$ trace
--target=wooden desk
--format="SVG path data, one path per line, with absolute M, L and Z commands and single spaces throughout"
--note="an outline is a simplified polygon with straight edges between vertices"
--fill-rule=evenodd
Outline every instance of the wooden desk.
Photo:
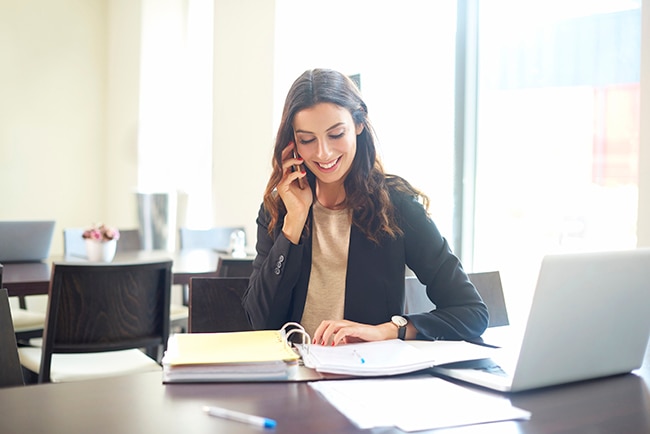
M 51 264 L 48 262 L 40 262 L 36 263 L 3 263 L 3 285 L 8 291 L 8 296 L 23 296 L 47 294 L 49 283 L 51 276 Z
M 46 432 L 87 433 L 214 433 L 218 432 L 237 433 L 336 433 L 343 434 L 371 432 L 358 429 L 305 383 L 234 383 L 186 385 L 180 384 L 162 385 L 160 372 L 140 375 L 75 383 L 36 385 L 0 390 L 0 425 L 6 433 L 42 433 Z M 648 357 L 645 366 L 638 373 L 511 395 L 512 404 L 532 412 L 531 420 L 494 423 L 434 432 L 465 433 L 570 433 L 581 434 L 594 432 L 611 433 L 650 433 L 650 399 L 648 391 Z M 277 419 L 278 424 L 274 432 L 239 423 L 207 416 L 200 408 L 204 405 L 215 405 Z M 382 434 L 399 433 L 395 428 L 380 429 Z
M 187 250 L 178 252 L 154 251 L 119 252 L 113 262 L 136 260 L 145 260 L 169 258 L 173 260 L 173 284 L 189 285 L 190 278 L 199 276 L 208 277 L 216 277 L 218 258 L 224 255 L 211 250 Z M 4 263 L 3 280 L 3 286 L 8 290 L 9 296 L 23 296 L 47 294 L 51 271 L 51 263 L 57 261 L 78 261 L 83 259 L 68 258 L 60 257 L 52 257 L 48 261 L 35 263 Z M 251 261 L 254 257 L 249 257 L 240 259 L 246 261 Z

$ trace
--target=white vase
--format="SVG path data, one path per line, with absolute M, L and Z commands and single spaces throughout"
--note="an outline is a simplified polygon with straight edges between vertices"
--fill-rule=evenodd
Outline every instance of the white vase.
M 90 239 L 86 239 L 85 241 L 88 260 L 94 262 L 111 262 L 114 257 L 116 252 L 117 240 L 103 241 L 104 242 Z

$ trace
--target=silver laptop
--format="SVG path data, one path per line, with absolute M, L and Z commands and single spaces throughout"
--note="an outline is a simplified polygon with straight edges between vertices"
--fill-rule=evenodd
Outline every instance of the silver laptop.
M 49 256 L 55 223 L 54 221 L 49 220 L 47 221 L 0 221 L 0 263 L 15 262 L 36 262 L 44 260 Z
M 543 259 L 527 323 L 519 345 L 498 350 L 502 353 L 489 359 L 444 365 L 433 368 L 435 373 L 500 391 L 513 392 L 620 374 L 627 373 L 641 366 L 650 335 L 650 249 L 557 255 L 549 255 Z

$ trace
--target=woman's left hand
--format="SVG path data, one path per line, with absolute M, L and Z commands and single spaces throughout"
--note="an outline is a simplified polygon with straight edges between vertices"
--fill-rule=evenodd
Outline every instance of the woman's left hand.
M 335 345 L 357 342 L 370 341 L 377 341 L 397 338 L 397 328 L 390 322 L 377 325 L 371 325 L 345 320 L 324 320 L 319 326 L 315 332 L 313 338 L 313 343 L 315 344 L 336 346 Z

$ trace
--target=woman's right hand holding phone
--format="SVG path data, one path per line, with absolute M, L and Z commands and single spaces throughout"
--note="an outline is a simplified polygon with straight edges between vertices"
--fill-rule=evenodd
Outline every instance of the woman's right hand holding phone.
M 276 188 L 287 210 L 287 214 L 284 219 L 283 230 L 284 235 L 294 244 L 298 244 L 313 200 L 313 195 L 310 187 L 306 179 L 306 173 L 303 166 L 303 160 L 297 156 L 296 147 L 295 143 L 291 142 L 283 151 L 282 156 L 282 165 L 284 176 Z

